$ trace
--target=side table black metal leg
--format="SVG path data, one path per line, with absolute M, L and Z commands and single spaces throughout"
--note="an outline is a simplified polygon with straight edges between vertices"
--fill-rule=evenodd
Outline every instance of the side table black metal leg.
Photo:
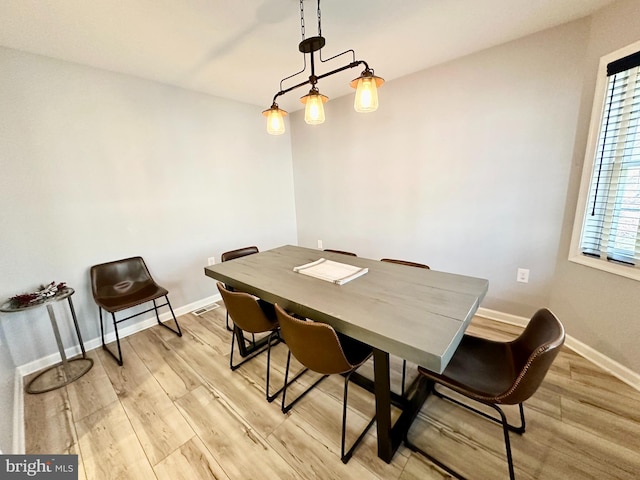
M 86 353 L 78 323 L 74 307 L 72 301 L 71 297 L 68 297 L 69 306 L 77 335 L 83 358 L 86 358 Z
M 68 380 L 69 372 L 67 359 L 57 323 L 53 309 L 52 304 L 46 305 L 52 327 L 61 358 L 62 366 L 63 366 L 62 370 L 64 374 L 64 381 L 67 382 Z

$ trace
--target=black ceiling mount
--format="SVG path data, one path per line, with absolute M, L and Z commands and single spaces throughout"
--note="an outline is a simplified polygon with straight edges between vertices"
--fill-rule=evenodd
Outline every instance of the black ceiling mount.
M 319 50 L 325 46 L 325 38 L 321 36 L 315 36 L 302 40 L 299 45 L 299 51 L 303 53 L 311 53 Z

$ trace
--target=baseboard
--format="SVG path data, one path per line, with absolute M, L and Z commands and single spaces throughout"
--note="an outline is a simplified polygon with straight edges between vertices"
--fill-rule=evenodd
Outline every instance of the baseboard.
M 43 357 L 22 365 L 17 368 L 18 374 L 22 377 L 41 370 L 60 362 L 61 360 L 60 353 L 56 353 Z M 118 330 L 120 338 L 124 338 L 128 336 L 151 327 L 157 324 L 156 316 L 152 314 L 152 316 L 135 321 Z M 180 307 L 174 308 L 174 312 L 177 317 L 193 311 L 202 307 L 221 300 L 221 294 L 216 294 Z M 92 350 L 101 346 L 101 338 L 98 337 L 84 342 L 85 350 Z M 80 354 L 81 350 L 79 346 L 73 346 L 65 349 L 65 355 L 69 358 Z M 162 310 L 167 310 L 160 315 L 160 320 L 164 322 L 171 319 L 171 314 L 167 309 Z M 116 340 L 114 331 L 105 335 L 106 342 L 110 343 Z
M 567 334 L 565 341 L 565 345 L 569 348 L 625 383 L 640 391 L 640 374 L 635 372 Z M 527 318 L 492 310 L 480 307 L 476 314 L 481 317 L 505 323 L 525 327 L 530 319 Z
M 13 441 L 12 454 L 25 454 L 24 415 L 24 400 L 23 377 L 16 367 L 15 372 L 14 386 L 13 425 Z

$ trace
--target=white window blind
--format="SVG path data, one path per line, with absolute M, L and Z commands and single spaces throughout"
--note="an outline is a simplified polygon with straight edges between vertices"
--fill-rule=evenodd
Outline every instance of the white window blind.
M 640 51 L 607 64 L 607 81 L 606 96 L 595 155 L 580 244 L 581 254 L 634 267 L 640 265 Z

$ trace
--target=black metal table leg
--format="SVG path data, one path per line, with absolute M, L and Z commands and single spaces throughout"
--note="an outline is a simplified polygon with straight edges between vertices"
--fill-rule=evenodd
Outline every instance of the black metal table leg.
M 412 423 L 430 393 L 430 383 L 424 376 L 418 376 L 406 390 L 400 402 L 396 399 L 390 388 L 389 353 L 374 348 L 374 389 L 376 401 L 376 412 L 378 447 L 378 456 L 386 462 L 390 463 L 395 453 L 402 442 Z M 392 426 L 391 419 L 391 404 L 401 407 L 402 411 L 400 416 Z
M 374 387 L 376 403 L 377 436 L 378 440 L 378 456 L 389 464 L 399 445 L 393 446 L 391 416 L 391 397 L 389 367 L 389 353 L 373 348 L 374 364 Z
M 269 339 L 268 335 L 253 343 L 249 346 L 246 344 L 244 335 L 242 330 L 236 327 L 235 332 L 236 338 L 238 345 L 238 350 L 241 356 L 245 357 L 260 349 L 268 343 Z

